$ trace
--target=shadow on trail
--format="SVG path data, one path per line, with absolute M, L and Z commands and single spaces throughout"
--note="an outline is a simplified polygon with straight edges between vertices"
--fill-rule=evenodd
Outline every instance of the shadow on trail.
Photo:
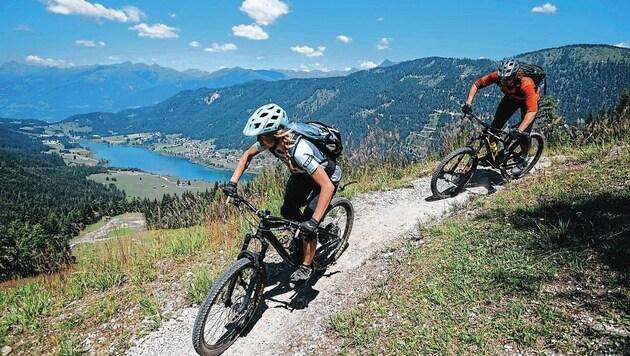
M 313 288 L 319 279 L 323 277 L 329 277 L 340 272 L 339 271 L 326 273 L 326 270 L 320 271 L 316 271 L 308 281 L 294 289 L 289 286 L 290 277 L 296 268 L 289 265 L 283 262 L 265 262 L 266 273 L 265 286 L 274 286 L 272 289 L 264 291 L 262 298 L 257 310 L 247 328 L 243 331 L 242 336 L 246 336 L 261 318 L 267 309 L 272 308 L 283 308 L 292 311 L 306 309 L 309 305 L 319 294 L 319 290 Z M 277 298 L 286 294 L 289 296 L 284 298 Z M 268 302 L 272 302 L 277 305 L 270 306 Z
M 505 184 L 505 179 L 495 170 L 488 168 L 484 168 L 480 167 L 475 172 L 470 180 L 462 190 L 458 193 L 452 196 L 454 197 L 458 195 L 467 190 L 473 188 L 485 188 L 487 192 L 486 194 L 489 195 L 493 194 L 497 191 L 496 186 L 501 186 Z M 428 202 L 432 202 L 442 200 L 431 195 L 423 199 Z

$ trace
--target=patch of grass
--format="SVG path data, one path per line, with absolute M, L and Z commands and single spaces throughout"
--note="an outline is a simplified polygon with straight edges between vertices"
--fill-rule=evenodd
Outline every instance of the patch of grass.
M 193 280 L 189 286 L 187 292 L 186 299 L 192 303 L 197 304 L 201 304 L 203 301 L 206 295 L 210 290 L 214 284 L 218 276 L 216 272 L 213 273 L 206 268 L 200 268 L 195 272 L 193 276 Z
M 108 231 L 106 236 L 107 238 L 123 236 L 132 234 L 140 232 L 139 231 L 139 230 L 135 228 L 120 228 L 122 229 L 117 229 L 109 231 Z
M 77 338 L 70 335 L 64 333 L 57 338 L 57 344 L 59 348 L 58 354 L 65 356 L 76 356 L 85 354 L 85 352 L 81 346 L 81 341 Z
M 139 304 L 145 316 L 149 317 L 149 319 L 152 323 L 152 329 L 155 330 L 159 328 L 163 320 L 163 316 L 159 307 L 159 303 L 154 296 L 144 296 L 139 300 Z
M 105 226 L 106 222 L 103 220 L 101 220 L 93 224 L 91 224 L 87 226 L 81 231 L 81 235 L 83 235 L 87 233 L 95 231 L 104 226 Z
M 48 315 L 52 312 L 53 306 L 51 299 L 51 294 L 41 289 L 37 283 L 28 283 L 19 286 L 9 291 L 1 291 L 3 303 L 2 317 L 0 320 L 0 340 L 5 340 L 9 335 L 10 331 L 19 332 L 37 332 L 42 325 L 42 318 Z
M 161 199 L 164 194 L 181 194 L 187 191 L 196 192 L 201 191 L 210 190 L 214 187 L 214 183 L 211 183 L 200 180 L 191 180 L 175 177 L 163 177 L 149 173 L 128 171 L 111 171 L 107 173 L 92 174 L 87 178 L 106 185 L 113 184 L 120 190 L 124 190 L 128 198 L 136 197 L 152 199 Z M 179 180 L 185 184 L 179 186 L 175 183 Z M 187 185 L 189 180 L 192 185 Z
M 167 246 L 167 254 L 173 257 L 180 256 L 189 256 L 194 254 L 198 252 L 202 244 L 206 238 L 200 231 L 192 231 L 190 230 L 176 237 L 169 242 Z
M 533 353 L 623 353 L 630 345 L 625 333 L 630 329 L 630 210 L 630 164 L 630 154 L 626 153 L 585 165 L 570 166 L 567 170 L 509 185 L 488 203 L 480 205 L 481 211 L 475 218 L 454 218 L 441 225 L 420 229 L 431 241 L 418 247 L 408 246 L 410 255 L 400 262 L 400 270 L 383 288 L 368 295 L 359 308 L 333 316 L 331 326 L 343 339 L 344 353 L 415 354 L 490 354 L 518 352 Z

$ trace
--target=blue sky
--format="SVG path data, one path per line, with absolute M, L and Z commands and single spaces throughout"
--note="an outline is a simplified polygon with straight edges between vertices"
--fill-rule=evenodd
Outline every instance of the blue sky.
M 155 63 L 180 70 L 195 68 L 208 71 L 237 66 L 256 69 L 313 69 L 336 70 L 348 68 L 369 68 L 387 59 L 395 62 L 433 56 L 501 59 L 521 53 L 545 48 L 584 43 L 630 46 L 630 1 L 589 1 L 573 0 L 551 1 L 465 1 L 367 0 L 355 1 L 333 0 L 169 0 L 89 0 L 0 0 L 0 63 L 11 61 L 41 65 L 64 66 L 117 63 L 124 61 Z

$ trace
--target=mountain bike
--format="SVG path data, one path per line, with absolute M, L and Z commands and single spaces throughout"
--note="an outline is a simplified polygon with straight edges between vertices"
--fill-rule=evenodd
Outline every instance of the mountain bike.
M 431 190 L 434 196 L 441 199 L 454 196 L 462 190 L 475 172 L 481 157 L 485 156 L 483 164 L 499 170 L 504 179 L 518 179 L 528 173 L 538 161 L 544 148 L 544 136 L 539 133 L 530 133 L 528 139 L 531 143 L 529 151 L 523 154 L 520 140 L 512 138 L 506 131 L 494 128 L 484 122 L 473 114 L 467 114 L 466 117 L 477 122 L 483 127 L 478 136 L 472 138 L 466 147 L 460 148 L 452 152 L 441 161 L 432 176 L 431 183 Z M 490 139 L 497 141 L 497 149 L 496 154 L 491 152 Z
M 293 266 L 299 266 L 303 261 L 303 240 L 299 235 L 300 223 L 271 215 L 270 211 L 257 209 L 253 204 L 241 196 L 235 195 L 230 202 L 236 206 L 245 219 L 257 231 L 245 234 L 241 249 L 236 262 L 219 276 L 200 307 L 195 321 L 192 338 L 195 350 L 201 355 L 219 355 L 235 341 L 251 320 L 262 298 L 265 278 L 265 266 L 263 262 L 270 243 L 285 262 Z M 336 261 L 348 247 L 348 240 L 354 221 L 354 211 L 351 202 L 346 198 L 335 197 L 331 201 L 324 218 L 317 229 L 318 243 L 313 262 L 315 270 L 323 270 Z M 278 238 L 275 234 L 283 234 L 285 238 Z

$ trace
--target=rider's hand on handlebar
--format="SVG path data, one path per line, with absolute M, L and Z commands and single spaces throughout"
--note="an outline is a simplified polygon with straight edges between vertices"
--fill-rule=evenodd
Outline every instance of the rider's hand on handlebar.
M 529 134 L 525 132 L 521 132 L 521 131 L 517 129 L 513 129 L 508 132 L 509 137 L 513 140 L 519 140 L 526 139 L 528 135 Z
M 299 230 L 300 234 L 306 237 L 310 236 L 315 233 L 316 230 L 319 224 L 319 221 L 312 217 L 312 218 L 308 220 L 301 223 L 300 226 Z
M 462 107 L 462 111 L 464 114 L 465 115 L 472 115 L 472 108 L 470 104 L 464 104 Z
M 238 184 L 231 181 L 222 188 L 223 192 L 228 198 L 226 202 L 227 203 L 229 204 L 234 196 L 237 194 L 237 185 Z

